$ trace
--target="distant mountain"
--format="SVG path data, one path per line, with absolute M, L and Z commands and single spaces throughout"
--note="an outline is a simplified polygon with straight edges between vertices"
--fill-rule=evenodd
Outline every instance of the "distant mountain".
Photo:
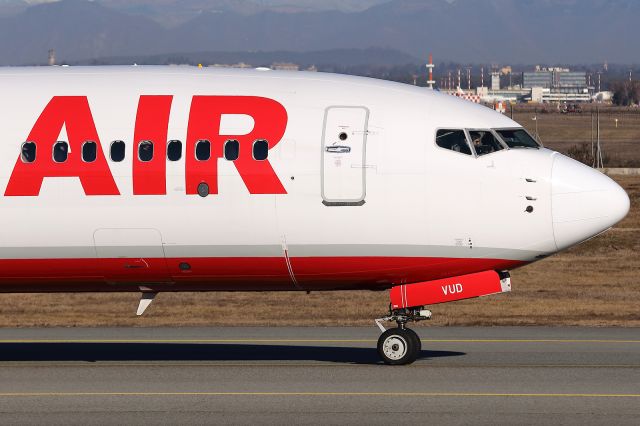
M 165 36 L 165 29 L 159 24 L 145 18 L 135 17 L 112 10 L 98 4 L 81 0 L 67 0 L 59 2 L 43 4 L 30 7 L 18 15 L 0 19 L 0 65 L 45 63 L 48 49 L 55 48 L 60 59 L 69 60 L 100 55 L 136 54 L 141 52 L 154 53 L 163 52 L 161 39 Z
M 309 9 L 302 6 L 314 4 L 311 0 L 187 0 L 157 0 L 153 2 L 140 0 L 63 0 L 28 7 L 20 12 L 0 17 L 0 64 L 45 63 L 48 48 L 55 48 L 60 61 L 73 61 L 105 57 L 164 54 L 168 52 L 255 51 L 323 51 L 335 49 L 382 47 L 399 50 L 423 60 L 432 51 L 437 61 L 523 63 L 595 63 L 605 61 L 627 63 L 640 63 L 637 29 L 640 18 L 640 0 L 343 0 L 343 4 L 375 4 L 367 9 L 348 12 L 330 7 L 326 10 Z M 159 23 L 158 12 L 173 20 L 174 26 Z M 299 3 L 299 10 L 285 5 Z M 186 14 L 179 18 L 180 4 Z
M 23 0 L 0 0 L 0 16 L 9 16 L 14 15 L 25 10 L 25 9 L 29 7 L 29 3 Z
M 269 66 L 275 63 L 283 63 L 292 62 L 303 68 L 314 66 L 319 66 L 323 68 L 336 69 L 347 67 L 364 66 L 386 66 L 415 64 L 419 62 L 417 58 L 397 50 L 381 48 L 371 48 L 367 49 L 339 49 L 303 52 L 279 51 L 266 52 L 262 51 L 242 52 L 208 52 L 174 53 L 154 55 L 145 55 L 106 57 L 79 61 L 72 63 L 80 65 L 126 65 L 130 64 L 147 65 L 189 64 L 196 65 L 200 63 L 207 64 L 234 64 L 245 63 L 254 67 Z
M 203 12 L 234 12 L 248 15 L 268 11 L 287 13 L 314 12 L 320 11 L 335 10 L 346 12 L 355 12 L 364 10 L 372 6 L 392 0 L 85 0 L 89 1 L 95 1 L 103 5 L 129 14 L 144 16 L 170 26 L 182 23 Z M 60 0 L 0 0 L 0 16 L 14 15 L 24 10 L 30 6 Z
M 314 12 L 332 10 L 347 12 L 355 12 L 364 10 L 368 8 L 392 0 L 247 0 L 97 0 L 102 4 L 124 12 L 143 15 L 154 19 L 162 23 L 173 23 L 186 20 L 186 16 L 190 18 L 202 12 L 234 12 L 247 15 L 268 11 L 287 13 Z
M 404 46 L 404 50 L 422 58 L 430 50 L 437 58 L 454 59 L 463 62 L 501 62 L 530 63 L 545 62 L 568 63 L 592 63 L 607 60 L 626 63 L 640 61 L 636 32 L 640 15 L 640 1 L 634 0 L 456 0 L 450 3 L 437 0 L 396 0 L 364 11 L 362 21 L 380 29 L 369 33 L 369 42 L 397 47 Z

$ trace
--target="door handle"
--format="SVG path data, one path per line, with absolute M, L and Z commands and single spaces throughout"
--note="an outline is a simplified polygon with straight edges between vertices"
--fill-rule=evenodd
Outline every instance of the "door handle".
M 347 146 L 343 146 L 337 145 L 339 146 L 332 145 L 334 146 L 327 146 L 326 148 L 326 152 L 333 153 L 350 153 L 351 149 L 351 147 Z

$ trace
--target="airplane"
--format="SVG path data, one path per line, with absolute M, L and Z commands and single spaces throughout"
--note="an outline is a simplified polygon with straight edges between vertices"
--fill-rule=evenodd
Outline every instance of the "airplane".
M 167 66 L 7 67 L 0 70 L 2 141 L 0 145 L 0 209 L 4 225 L 0 230 L 0 292 L 141 292 L 138 314 L 142 314 L 158 292 L 391 290 L 389 313 L 375 321 L 381 331 L 377 349 L 385 364 L 410 364 L 420 355 L 421 340 L 407 324 L 431 318 L 429 305 L 511 291 L 510 270 L 547 257 L 606 231 L 626 216 L 631 202 L 623 189 L 603 173 L 541 146 L 517 123 L 491 109 L 432 90 L 368 78 L 318 73 Z M 397 325 L 386 330 L 385 321 Z

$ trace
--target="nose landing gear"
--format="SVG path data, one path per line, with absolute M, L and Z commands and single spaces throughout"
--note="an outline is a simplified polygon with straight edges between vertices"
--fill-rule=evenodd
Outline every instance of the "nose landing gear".
M 420 340 L 416 333 L 411 329 L 394 328 L 384 331 L 380 337 L 377 344 L 378 353 L 385 364 L 392 365 L 402 365 L 409 364 L 415 361 L 419 355 L 420 349 Z
M 431 311 L 415 308 L 408 309 L 392 310 L 389 316 L 375 320 L 376 325 L 381 329 L 382 333 L 378 340 L 377 347 L 378 353 L 385 364 L 392 365 L 404 365 L 412 363 L 417 359 L 420 354 L 422 348 L 420 339 L 416 332 L 406 327 L 406 323 L 410 321 L 418 321 L 430 319 L 431 315 Z M 387 330 L 382 326 L 382 321 L 395 321 L 398 326 Z

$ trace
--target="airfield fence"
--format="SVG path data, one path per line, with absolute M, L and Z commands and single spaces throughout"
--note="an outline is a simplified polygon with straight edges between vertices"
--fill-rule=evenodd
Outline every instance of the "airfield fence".
M 635 168 L 640 167 L 640 108 L 597 107 L 590 105 L 580 107 L 581 111 L 564 113 L 559 111 L 556 107 L 537 107 L 526 105 L 507 109 L 506 113 L 528 130 L 532 135 L 536 135 L 545 146 L 569 155 L 590 165 L 593 163 L 592 144 L 596 144 L 598 137 L 598 115 L 599 117 L 599 135 L 603 158 L 604 167 L 629 168 Z

